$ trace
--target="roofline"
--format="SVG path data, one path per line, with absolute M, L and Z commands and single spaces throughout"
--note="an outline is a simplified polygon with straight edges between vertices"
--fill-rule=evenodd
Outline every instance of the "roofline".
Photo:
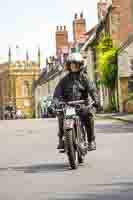
M 122 44 L 120 47 L 119 53 L 127 47 L 133 42 L 133 32 L 132 35 L 129 36 L 127 40 L 123 43 Z
M 96 40 L 98 32 L 99 32 L 99 29 L 101 29 L 105 22 L 112 8 L 112 6 L 111 4 L 108 8 L 108 10 L 106 16 L 94 27 L 96 27 L 95 32 L 91 35 L 95 34 L 95 36 L 91 42 L 90 39 L 90 38 L 86 41 L 81 50 L 84 51 L 86 51 L 87 47 L 91 45 L 92 45 L 92 43 Z

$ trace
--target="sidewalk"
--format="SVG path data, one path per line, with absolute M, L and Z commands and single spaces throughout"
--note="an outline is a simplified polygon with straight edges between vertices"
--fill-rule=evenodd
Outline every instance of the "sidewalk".
M 123 121 L 131 123 L 133 123 L 133 114 L 123 113 L 108 113 L 104 114 L 103 113 L 99 114 L 96 114 L 96 118 L 112 119 L 120 120 Z

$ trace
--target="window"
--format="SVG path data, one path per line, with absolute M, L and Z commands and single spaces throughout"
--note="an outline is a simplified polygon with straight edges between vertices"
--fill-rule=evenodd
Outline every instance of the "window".
M 129 74 L 128 85 L 128 91 L 129 93 L 133 93 L 133 59 L 130 59 L 130 65 L 128 66 L 130 66 L 129 70 Z
M 23 91 L 22 89 L 23 93 L 23 96 L 30 96 L 30 86 L 28 81 L 24 81 L 22 88 L 23 86 Z
M 128 91 L 129 93 L 133 93 L 133 77 L 129 77 L 128 86 Z

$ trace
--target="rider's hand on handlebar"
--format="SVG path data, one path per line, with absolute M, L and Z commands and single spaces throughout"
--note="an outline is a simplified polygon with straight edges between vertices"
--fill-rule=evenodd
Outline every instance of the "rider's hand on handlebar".
M 96 109 L 97 111 L 101 111 L 102 109 L 101 105 L 99 104 L 101 103 L 98 103 L 94 102 L 93 105 Z
M 93 103 L 93 107 L 98 108 L 99 108 L 99 104 L 95 102 Z

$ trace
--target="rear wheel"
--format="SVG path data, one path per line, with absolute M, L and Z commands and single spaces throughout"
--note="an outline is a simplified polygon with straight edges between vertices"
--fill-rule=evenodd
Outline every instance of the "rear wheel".
M 66 131 L 65 135 L 65 139 L 67 151 L 68 158 L 70 165 L 70 166 L 72 169 L 76 169 L 78 166 L 78 153 L 75 147 L 74 139 L 73 134 L 73 130 L 69 130 L 71 131 Z

